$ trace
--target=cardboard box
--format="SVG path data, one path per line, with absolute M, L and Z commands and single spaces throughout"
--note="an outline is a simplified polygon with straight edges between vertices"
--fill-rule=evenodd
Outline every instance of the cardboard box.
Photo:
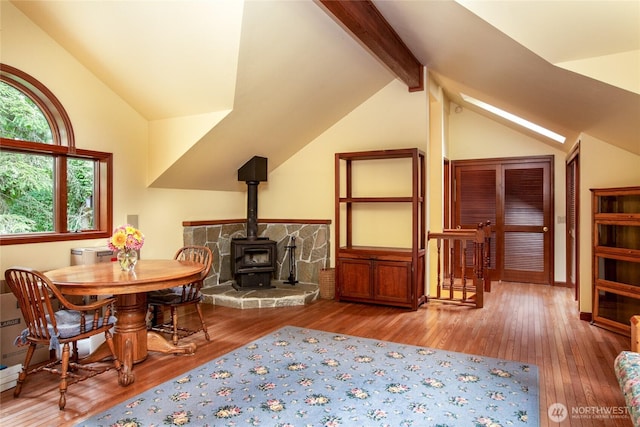
M 117 253 L 105 246 L 103 247 L 93 247 L 77 248 L 71 249 L 70 260 L 70 265 L 80 265 L 102 263 L 107 262 L 111 262 L 116 260 Z
M 4 391 L 11 388 L 15 387 L 17 383 L 17 379 L 20 372 L 22 368 L 22 364 L 12 365 L 4 369 L 0 369 L 0 391 Z
M 16 299 L 4 281 L 2 281 L 0 300 L 0 349 L 1 353 L 0 364 L 10 366 L 23 364 L 28 346 L 23 346 L 19 347 L 14 345 L 15 338 L 20 335 L 26 326 Z M 32 359 L 31 364 L 39 363 L 49 359 L 49 353 L 48 346 L 39 345 L 36 350 Z
M 0 384 L 0 391 L 3 391 L 16 387 L 17 383 L 17 379 L 6 383 L 4 383 Z
M 25 324 L 15 297 L 12 293 L 2 293 L 0 296 L 0 347 L 1 355 L 0 364 L 7 366 L 23 363 L 26 355 L 27 346 L 14 346 L 14 339 L 25 329 Z M 79 355 L 82 357 L 96 350 L 105 340 L 104 334 L 99 334 L 92 337 L 78 341 L 78 345 Z M 49 359 L 49 351 L 47 346 L 42 345 L 38 345 L 31 362 L 32 365 L 45 361 Z M 57 309 L 58 300 L 52 302 L 55 304 L 54 309 Z

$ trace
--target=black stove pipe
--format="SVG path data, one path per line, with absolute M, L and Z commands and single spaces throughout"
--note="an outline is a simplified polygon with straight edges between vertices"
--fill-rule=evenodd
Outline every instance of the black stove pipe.
M 247 234 L 246 238 L 249 240 L 256 240 L 258 232 L 258 187 L 259 181 L 247 181 L 246 183 L 248 188 L 247 201 Z
M 247 240 L 257 240 L 258 228 L 258 184 L 267 180 L 267 158 L 255 156 L 244 164 L 238 171 L 238 180 L 246 182 L 248 188 L 247 201 Z

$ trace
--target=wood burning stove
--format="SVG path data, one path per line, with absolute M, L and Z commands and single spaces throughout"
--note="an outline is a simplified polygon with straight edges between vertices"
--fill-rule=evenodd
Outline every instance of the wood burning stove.
M 267 158 L 255 156 L 238 170 L 238 180 L 246 182 L 248 188 L 247 205 L 247 237 L 232 239 L 231 244 L 231 268 L 234 279 L 233 287 L 238 290 L 271 288 L 271 280 L 276 268 L 277 247 L 276 242 L 268 239 L 257 237 L 258 222 L 257 209 L 258 205 L 257 192 L 258 184 L 263 181 L 267 181 Z
M 271 288 L 270 284 L 273 273 L 275 271 L 276 249 L 276 242 L 265 238 L 259 238 L 254 240 L 242 239 L 233 239 L 231 243 L 232 263 L 232 267 L 235 281 L 234 288 L 239 289 L 251 289 Z

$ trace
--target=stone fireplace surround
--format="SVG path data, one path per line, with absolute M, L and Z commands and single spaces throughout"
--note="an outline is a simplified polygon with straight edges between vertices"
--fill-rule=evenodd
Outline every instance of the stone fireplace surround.
M 277 242 L 277 254 L 276 269 L 272 283 L 275 289 L 238 291 L 232 288 L 231 256 L 230 251 L 232 238 L 246 238 L 246 219 L 231 220 L 183 221 L 183 245 L 197 245 L 208 246 L 213 252 L 213 261 L 211 271 L 205 280 L 203 290 L 204 302 L 240 308 L 268 307 L 294 305 L 302 305 L 318 297 L 319 274 L 322 269 L 330 267 L 330 220 L 258 220 L 258 237 L 265 237 Z M 284 283 L 289 277 L 290 271 L 288 246 L 291 245 L 291 237 L 295 237 L 295 257 L 298 283 L 294 285 Z

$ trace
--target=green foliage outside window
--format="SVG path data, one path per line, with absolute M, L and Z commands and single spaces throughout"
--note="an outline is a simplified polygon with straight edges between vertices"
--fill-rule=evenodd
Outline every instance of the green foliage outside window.
M 2 150 L 0 154 L 0 234 L 7 234 L 41 232 L 50 232 L 54 230 L 54 175 L 54 159 L 52 155 L 35 154 Z M 50 126 L 41 110 L 30 98 L 6 83 L 0 81 L 0 137 L 47 144 L 52 144 L 52 135 Z M 85 230 L 94 228 L 93 202 L 94 184 L 94 162 L 90 160 L 71 158 L 67 158 L 67 230 Z
M 52 133 L 48 122 L 40 109 L 31 99 L 21 92 L 8 84 L 0 82 L 0 136 L 4 138 L 52 144 Z
M 90 160 L 69 158 L 67 166 L 68 193 L 67 214 L 67 230 L 85 230 L 94 228 L 93 204 L 94 184 L 94 162 Z
M 3 234 L 35 232 L 44 232 L 53 230 L 53 158 L 46 156 L 7 152 L 1 151 L 0 156 L 0 229 Z

